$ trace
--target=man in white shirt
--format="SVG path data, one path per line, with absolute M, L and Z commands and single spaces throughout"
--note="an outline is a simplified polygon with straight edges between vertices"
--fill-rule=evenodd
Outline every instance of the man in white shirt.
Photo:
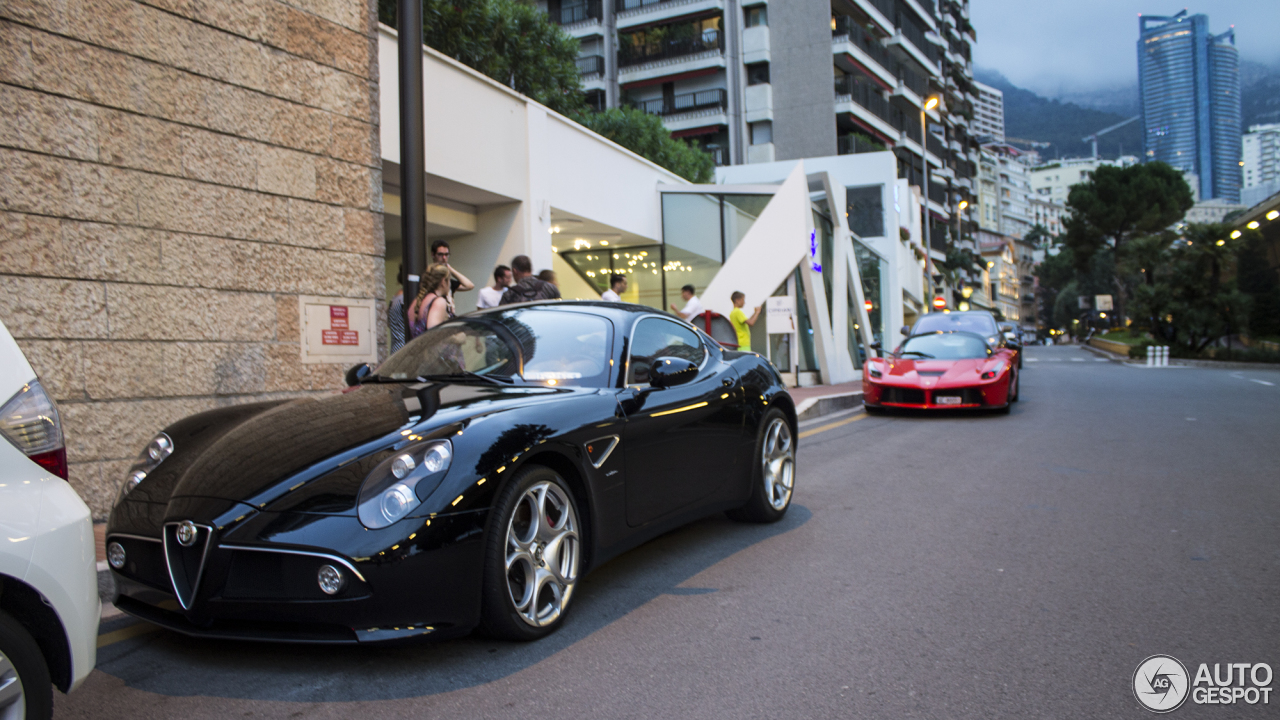
M 621 302 L 621 293 L 625 292 L 627 287 L 627 281 L 624 275 L 618 274 L 613 274 L 610 279 L 610 289 L 601 294 L 602 300 L 610 302 Z
M 682 319 L 689 321 L 704 312 L 703 308 L 699 299 L 696 295 L 694 286 L 690 284 L 684 286 L 681 291 L 682 298 L 685 300 L 685 305 L 682 309 L 678 309 L 674 303 L 670 306 L 672 311 L 676 312 Z
M 485 287 L 480 290 L 477 305 L 478 309 L 497 307 L 500 303 L 503 292 L 511 285 L 512 277 L 511 269 L 504 265 L 499 265 L 493 273 L 494 283 L 492 287 Z

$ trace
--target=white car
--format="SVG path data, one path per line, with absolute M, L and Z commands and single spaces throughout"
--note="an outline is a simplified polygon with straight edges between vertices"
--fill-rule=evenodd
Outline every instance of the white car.
M 98 594 L 93 529 L 90 510 L 66 481 L 67 465 L 62 427 L 56 407 L 5 326 L 0 322 L 0 459 L 0 720 L 47 718 L 52 714 L 53 686 L 67 693 L 79 685 L 94 667 L 101 606 Z

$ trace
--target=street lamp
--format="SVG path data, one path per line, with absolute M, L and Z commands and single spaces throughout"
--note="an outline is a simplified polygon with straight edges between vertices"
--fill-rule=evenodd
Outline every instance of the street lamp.
M 924 229 L 923 230 L 926 261 L 926 292 L 931 295 L 933 291 L 933 268 L 931 254 L 931 247 L 929 213 L 928 203 L 929 199 L 927 156 L 927 121 L 926 112 L 937 106 L 939 101 L 935 95 L 927 100 L 920 114 L 922 135 L 921 139 L 922 159 L 922 189 L 924 213 L 923 218 Z M 925 314 L 930 311 L 929 304 L 925 304 Z

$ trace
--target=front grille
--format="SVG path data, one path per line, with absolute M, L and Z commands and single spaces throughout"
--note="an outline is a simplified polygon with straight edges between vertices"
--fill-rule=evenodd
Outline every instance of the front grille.
M 367 587 L 345 567 L 331 559 L 322 556 L 261 551 L 233 550 L 226 580 L 220 594 L 221 598 L 228 600 L 321 600 L 350 599 L 369 595 Z M 319 588 L 317 581 L 318 569 L 327 564 L 338 567 L 346 579 L 343 589 L 334 595 L 326 595 Z
M 953 397 L 959 396 L 961 399 L 961 404 L 982 404 L 983 400 L 980 389 L 975 388 L 958 388 L 954 389 L 938 390 L 933 393 L 932 404 L 936 405 L 940 405 L 938 398 L 946 396 Z
M 189 546 L 182 546 L 178 540 L 178 530 L 180 523 L 166 523 L 164 530 L 164 550 L 173 589 L 181 605 L 185 609 L 190 607 L 197 591 L 203 570 L 212 529 L 208 526 L 196 525 L 196 540 Z
M 894 387 L 886 387 L 882 401 L 886 403 L 911 404 L 923 405 L 925 402 L 924 391 L 918 389 Z

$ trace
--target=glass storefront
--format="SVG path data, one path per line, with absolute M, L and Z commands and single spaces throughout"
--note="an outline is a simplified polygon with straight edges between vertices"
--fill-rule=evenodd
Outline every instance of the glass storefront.
M 558 253 L 583 279 L 599 292 L 609 289 L 610 275 L 617 274 L 624 275 L 628 281 L 627 289 L 621 295 L 621 301 L 645 305 L 658 309 L 663 309 L 662 247 L 657 244 L 620 248 L 600 248 L 578 251 L 565 251 Z
M 870 303 L 868 314 L 873 341 L 883 343 L 887 333 L 883 323 L 886 315 L 883 311 L 885 302 L 884 291 L 884 278 L 887 273 L 887 262 L 871 249 L 858 240 L 852 240 L 861 278 L 864 299 Z
M 674 303 L 681 306 L 680 289 L 687 284 L 693 285 L 697 294 L 701 294 L 758 218 L 773 195 L 744 195 L 688 193 L 663 193 L 662 198 L 664 242 L 662 268 L 664 272 L 666 297 L 661 306 L 665 308 Z

